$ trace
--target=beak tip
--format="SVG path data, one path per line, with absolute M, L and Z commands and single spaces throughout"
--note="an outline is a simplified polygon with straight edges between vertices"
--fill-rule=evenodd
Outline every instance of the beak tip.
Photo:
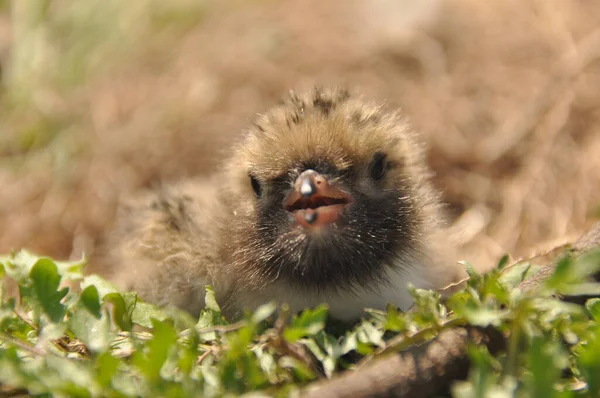
M 300 193 L 303 197 L 309 197 L 314 194 L 315 190 L 313 184 L 311 183 L 309 179 L 304 179 L 301 184 L 299 189 Z

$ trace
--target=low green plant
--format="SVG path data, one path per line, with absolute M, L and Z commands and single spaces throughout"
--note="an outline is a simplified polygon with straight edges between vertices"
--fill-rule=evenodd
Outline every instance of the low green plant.
M 441 303 L 438 292 L 412 289 L 416 308 L 404 314 L 391 307 L 384 311 L 369 310 L 361 321 L 354 325 L 336 325 L 327 320 L 327 307 L 321 306 L 293 315 L 284 307 L 266 304 L 232 324 L 223 317 L 210 286 L 206 290 L 206 307 L 197 320 L 174 308 L 159 308 L 141 301 L 134 292 L 123 293 L 97 275 L 85 276 L 82 272 L 85 261 L 59 262 L 22 251 L 0 258 L 0 276 L 5 276 L 0 291 L 0 393 L 11 394 L 23 390 L 33 395 L 76 396 L 235 396 L 254 391 L 274 396 L 289 396 L 316 379 L 330 377 L 342 369 L 358 368 L 386 354 L 402 350 L 435 337 L 442 330 L 464 325 L 494 328 L 507 337 L 507 352 L 494 356 L 483 346 L 473 346 L 467 351 L 472 364 L 468 380 L 453 383 L 452 395 L 462 397 L 530 396 L 543 397 L 598 396 L 600 391 L 600 299 L 589 299 L 584 306 L 561 301 L 557 295 L 600 295 L 600 285 L 588 281 L 588 277 L 600 269 L 600 252 L 594 252 L 575 258 L 566 255 L 559 263 L 553 275 L 535 290 L 525 292 L 516 288 L 518 283 L 536 272 L 536 267 L 526 262 L 508 268 L 504 258 L 492 272 L 480 275 L 465 263 L 470 277 L 465 288 Z M 18 286 L 17 294 L 9 294 L 9 285 Z

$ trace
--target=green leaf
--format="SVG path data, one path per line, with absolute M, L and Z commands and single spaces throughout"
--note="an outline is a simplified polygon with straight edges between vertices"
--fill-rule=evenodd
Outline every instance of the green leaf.
M 301 314 L 293 317 L 289 326 L 284 329 L 283 336 L 288 342 L 292 343 L 303 337 L 316 335 L 319 332 L 324 328 L 327 315 L 327 306 L 322 305 L 312 309 L 304 310 Z
M 503 270 L 501 269 L 505 268 L 509 261 L 509 255 L 507 254 L 503 255 L 501 258 L 496 266 L 496 268 L 499 270 Z
M 355 351 L 361 355 L 366 356 L 370 355 L 374 352 L 374 348 L 370 345 L 359 341 L 357 341 Z
M 119 293 L 119 291 L 114 284 L 110 282 L 105 280 L 97 275 L 90 275 L 85 277 L 82 281 L 80 285 L 82 290 L 85 290 L 88 286 L 93 286 L 97 289 L 100 299 L 104 299 L 106 295 L 114 293 Z
M 0 383 L 13 386 L 18 386 L 29 385 L 33 391 L 40 388 L 40 382 L 31 377 L 28 373 L 22 366 L 22 360 L 15 347 L 9 347 L 5 348 L 3 347 L 0 351 L 0 369 L 3 369 L 0 373 Z
M 505 318 L 509 315 L 509 311 L 490 308 L 482 306 L 478 306 L 472 303 L 468 303 L 463 306 L 458 306 L 454 308 L 456 314 L 464 317 L 471 325 L 484 327 L 491 326 L 499 326 Z
M 546 284 L 553 287 L 554 286 L 570 282 L 572 278 L 571 277 L 572 272 L 571 271 L 572 258 L 568 254 L 559 259 L 555 268 L 552 276 L 546 280 Z
M 537 298 L 533 299 L 530 303 L 535 309 L 539 311 L 545 316 L 554 319 L 561 315 L 565 315 L 570 317 L 576 315 L 585 313 L 583 309 L 580 305 L 567 302 L 563 301 L 559 299 L 551 298 Z
M 83 279 L 83 269 L 87 263 L 87 259 L 84 255 L 80 260 L 72 261 L 54 261 L 57 267 L 58 272 L 64 279 L 73 280 L 78 280 Z
M 105 388 L 110 386 L 111 380 L 116 373 L 119 365 L 119 360 L 115 358 L 108 352 L 104 352 L 96 358 L 95 362 L 95 366 L 97 370 L 96 375 L 96 379 L 99 384 Z
M 271 316 L 275 312 L 277 308 L 277 304 L 275 302 L 271 302 L 266 304 L 262 305 L 257 309 L 253 313 L 251 318 L 253 323 L 259 323 L 265 320 Z
M 383 331 L 374 327 L 371 323 L 367 321 L 363 321 L 357 329 L 357 337 L 360 342 L 375 345 L 373 346 L 383 347 L 385 344 L 383 340 Z
M 497 268 L 480 275 L 473 271 L 467 287 L 443 302 L 436 291 L 410 288 L 415 304 L 409 312 L 401 313 L 391 305 L 384 311 L 366 309 L 364 319 L 354 325 L 328 323 L 326 307 L 322 306 L 299 313 L 288 321 L 284 317 L 271 324 L 277 306 L 272 303 L 265 304 L 231 327 L 221 330 L 212 326 L 229 324 L 222 316 L 213 291 L 208 286 L 205 297 L 206 306 L 197 320 L 175 308 L 162 308 L 140 301 L 134 292 L 122 294 L 110 283 L 97 276 L 88 276 L 81 281 L 81 292 L 71 290 L 65 297 L 59 286 L 68 279 L 76 278 L 81 268 L 22 253 L 0 259 L 3 268 L 20 277 L 21 301 L 2 298 L 0 305 L 0 383 L 26 388 L 34 396 L 236 396 L 254 392 L 282 397 L 301 390 L 302 384 L 315 379 L 313 365 L 327 376 L 334 376 L 337 370 L 351 368 L 362 354 L 371 360 L 389 338 L 405 337 L 402 344 L 410 344 L 413 334 L 422 341 L 455 324 L 493 327 L 510 336 L 507 352 L 492 356 L 482 345 L 470 348 L 471 367 L 468 381 L 454 383 L 454 395 L 468 397 L 555 396 L 596 396 L 600 391 L 600 343 L 600 298 L 588 300 L 586 307 L 562 301 L 551 295 L 558 291 L 594 292 L 597 287 L 589 277 L 595 268 L 594 257 L 565 259 L 551 286 L 526 292 L 511 288 L 533 270 L 526 263 L 500 269 L 506 260 L 502 259 Z M 53 310 L 41 306 L 52 302 L 63 307 L 59 322 L 47 323 Z M 307 352 L 314 364 L 306 365 L 302 352 Z M 85 343 L 87 351 L 74 350 L 80 342 Z M 278 339 L 280 331 L 285 342 Z
M 594 329 L 590 336 L 588 343 L 580 347 L 577 353 L 578 355 L 576 359 L 577 364 L 588 386 L 588 395 L 586 396 L 595 397 L 600 396 L 600 325 L 596 324 Z
M 39 259 L 32 268 L 30 274 L 33 290 L 37 299 L 37 303 L 52 322 L 57 323 L 63 318 L 64 312 L 64 306 L 60 303 L 68 291 L 68 287 L 57 291 L 60 284 L 61 278 L 53 261 L 46 259 Z
M 586 308 L 592 317 L 596 322 L 600 322 L 600 298 L 593 298 L 588 300 L 585 304 Z
M 138 300 L 136 307 L 141 303 L 152 305 L 155 309 L 160 311 L 156 313 L 156 319 L 161 319 L 161 312 L 164 317 L 163 319 L 170 319 L 173 323 L 174 327 L 178 330 L 184 330 L 194 328 L 198 320 L 188 312 L 181 309 L 173 306 L 161 307 L 153 306 L 155 305 L 147 303 Z M 136 315 L 134 315 L 134 320 L 137 320 Z
M 199 334 L 201 340 L 206 342 L 213 341 L 217 340 L 218 336 L 217 332 L 213 331 L 205 332 L 203 329 L 218 325 L 223 325 L 227 324 L 222 318 L 219 313 L 212 310 L 205 310 L 201 312 L 198 322 L 195 327 Z
M 221 312 L 221 310 L 216 300 L 214 291 L 210 285 L 206 285 L 205 288 L 206 291 L 205 296 L 205 308 L 209 310 L 212 310 L 219 313 Z
M 406 321 L 403 314 L 398 314 L 397 310 L 392 306 L 388 306 L 385 322 L 383 328 L 388 331 L 399 332 L 406 330 Z
M 321 361 L 324 371 L 327 377 L 331 377 L 336 368 L 337 361 L 342 354 L 342 348 L 335 338 L 333 336 L 327 335 L 324 331 L 320 331 L 314 338 L 317 343 L 323 348 L 325 354 Z
M 177 363 L 183 374 L 188 375 L 194 370 L 198 356 L 199 351 L 198 348 L 200 341 L 197 331 L 193 328 L 191 328 L 186 331 L 187 343 L 180 354 L 179 359 Z
M 277 364 L 274 355 L 268 350 L 264 347 L 259 345 L 252 348 L 252 351 L 256 356 L 258 363 L 262 370 L 269 378 L 270 382 L 275 382 L 277 379 L 276 373 L 277 371 Z
M 495 271 L 487 274 L 483 278 L 483 283 L 481 287 L 481 296 L 484 301 L 491 299 L 498 302 L 502 304 L 508 304 L 510 300 L 511 295 L 509 290 L 498 280 L 498 275 Z
M 546 281 L 545 285 L 552 290 L 567 294 L 579 294 L 583 295 L 592 294 L 598 295 L 597 287 L 594 287 L 592 283 L 586 283 L 585 280 L 600 270 L 600 251 L 585 253 L 574 260 L 569 254 L 560 259 L 551 277 Z M 576 287 L 572 285 L 580 285 Z
M 304 364 L 298 360 L 294 358 L 288 356 L 284 356 L 278 361 L 278 365 L 283 368 L 287 368 L 292 370 L 294 374 L 295 379 L 302 383 L 316 379 L 313 371 Z
M 562 294 L 570 296 L 600 296 L 600 283 L 593 283 L 591 282 L 587 283 L 583 282 L 560 287 L 557 291 Z
M 495 389 L 493 385 L 495 379 L 493 372 L 494 360 L 485 346 L 479 346 L 469 345 L 467 348 L 467 354 L 472 365 L 469 374 L 468 382 L 464 382 L 453 385 L 453 396 L 476 397 L 492 397 L 491 391 Z
M 526 262 L 521 262 L 503 270 L 499 277 L 499 282 L 508 288 L 513 288 L 526 279 L 536 274 L 543 267 Z
M 82 270 L 86 262 L 85 258 L 75 261 L 69 262 L 59 261 L 55 261 L 49 258 L 33 254 L 25 250 L 21 250 L 9 256 L 0 257 L 0 263 L 10 277 L 20 283 L 25 283 L 32 269 L 38 261 L 44 260 L 54 263 L 57 269 L 58 274 L 66 279 L 73 280 L 82 278 Z
M 118 325 L 121 330 L 129 331 L 133 328 L 132 313 L 135 306 L 135 294 L 133 294 L 133 302 L 131 299 L 132 295 L 122 295 L 116 292 L 104 295 L 103 298 L 104 302 L 111 304 L 113 321 Z
M 577 279 L 582 279 L 593 275 L 600 271 L 600 250 L 596 249 L 595 251 L 587 252 L 581 255 L 575 260 L 573 268 L 574 274 Z
M 20 284 L 26 283 L 27 279 L 29 276 L 32 268 L 40 258 L 22 249 L 21 251 L 14 253 L 9 256 L 3 258 L 4 269 L 7 275 Z
M 340 347 L 342 355 L 344 355 L 352 351 L 357 349 L 357 345 L 359 344 L 357 337 L 357 333 L 356 329 L 351 331 L 347 331 L 345 335 L 340 342 Z
M 458 263 L 462 265 L 470 278 L 475 279 L 479 279 L 480 275 L 476 270 L 469 262 L 465 261 L 458 261 Z
M 553 341 L 547 340 L 540 337 L 534 337 L 529 350 L 528 358 L 529 370 L 531 373 L 528 384 L 530 396 L 535 397 L 551 397 L 555 396 L 554 384 L 559 378 L 562 371 L 568 364 L 567 359 L 559 344 Z
M 91 368 L 82 364 L 81 362 L 69 360 L 66 358 L 50 355 L 45 358 L 45 365 L 53 374 L 48 374 L 45 383 L 49 384 L 51 390 L 64 391 L 66 395 L 73 397 L 88 397 L 91 395 L 98 395 L 98 386 L 95 384 Z
M 440 294 L 437 292 L 432 290 L 418 289 L 415 288 L 409 283 L 409 292 L 414 299 L 413 321 L 423 325 L 427 323 L 436 323 L 442 316 L 442 308 L 439 303 L 440 299 Z
M 92 315 L 99 319 L 101 316 L 100 310 L 101 306 L 97 288 L 91 284 L 83 290 L 80 295 L 79 300 L 83 307 L 87 309 Z
M 0 330 L 4 330 L 5 326 L 4 325 L 4 320 L 12 319 L 14 317 L 14 313 L 12 309 L 0 307 Z
M 300 342 L 306 346 L 314 356 L 316 358 L 321 362 L 325 359 L 327 355 L 324 350 L 315 340 L 310 338 L 305 338 L 307 339 L 302 339 Z
M 153 328 L 153 320 L 163 321 L 169 318 L 167 314 L 161 309 L 151 304 L 140 301 L 137 301 L 134 306 L 131 315 L 131 319 L 133 323 L 147 328 Z
M 160 372 L 162 367 L 167 359 L 170 350 L 176 342 L 177 336 L 175 331 L 167 322 L 163 322 L 156 320 L 152 320 L 153 337 L 147 345 L 147 351 L 146 355 L 136 355 L 134 358 L 134 363 L 148 379 L 152 383 L 157 383 L 160 379 Z
M 108 348 L 114 336 L 111 333 L 110 326 L 110 320 L 107 313 L 99 317 L 92 313 L 83 305 L 76 306 L 68 321 L 69 327 L 75 336 L 84 342 L 90 351 L 95 352 L 103 352 Z

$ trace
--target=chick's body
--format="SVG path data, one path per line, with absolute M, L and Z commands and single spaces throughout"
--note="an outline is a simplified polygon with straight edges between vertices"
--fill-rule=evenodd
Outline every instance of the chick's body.
M 211 284 L 226 313 L 235 317 L 244 308 L 251 309 L 271 300 L 288 303 L 293 311 L 326 302 L 333 317 L 343 320 L 357 319 L 365 307 L 382 309 L 389 303 L 406 310 L 412 303 L 407 287 L 409 282 L 417 287 L 432 288 L 451 282 L 458 272 L 445 246 L 447 240 L 441 225 L 438 195 L 431 186 L 421 147 L 417 144 L 413 133 L 397 114 L 387 113 L 340 90 L 325 91 L 315 90 L 301 96 L 291 94 L 284 102 L 256 120 L 225 162 L 222 170 L 209 180 L 188 182 L 168 187 L 147 197 L 143 204 L 124 207 L 116 238 L 117 281 L 124 287 L 138 291 L 142 298 L 160 304 L 173 304 L 196 314 L 204 306 L 204 285 Z

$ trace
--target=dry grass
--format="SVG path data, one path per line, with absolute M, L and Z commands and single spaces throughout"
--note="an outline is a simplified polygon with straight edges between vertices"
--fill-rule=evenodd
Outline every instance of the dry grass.
M 221 152 L 255 113 L 265 110 L 290 88 L 302 89 L 315 84 L 343 84 L 404 110 L 429 144 L 431 165 L 436 172 L 436 183 L 444 190 L 457 241 L 464 249 L 462 256 L 484 267 L 506 251 L 520 257 L 581 232 L 598 214 L 600 192 L 600 3 L 590 0 L 515 0 L 488 2 L 473 0 L 432 0 L 419 2 L 380 0 L 368 2 L 330 1 L 223 1 L 190 8 L 191 0 L 168 3 L 150 0 L 137 2 L 60 0 L 48 3 L 48 9 L 37 9 L 38 0 L 16 0 L 11 13 L 0 19 L 0 55 L 3 59 L 2 125 L 0 136 L 0 252 L 24 246 L 57 257 L 77 256 L 83 251 L 94 254 L 119 197 L 156 182 L 209 172 L 217 167 Z M 10 52 L 2 51 L 4 41 L 10 44 Z

